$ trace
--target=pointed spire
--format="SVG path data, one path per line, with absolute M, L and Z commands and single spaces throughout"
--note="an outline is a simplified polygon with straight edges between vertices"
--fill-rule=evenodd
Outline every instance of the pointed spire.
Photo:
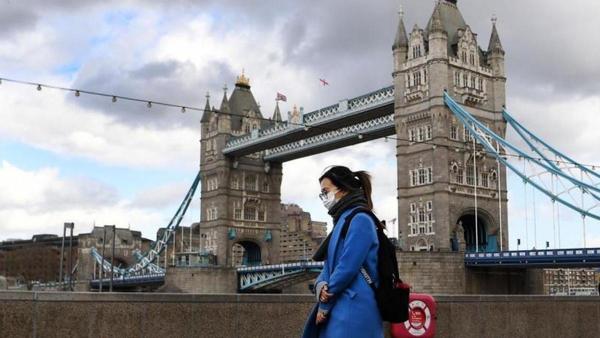
M 224 91 L 224 93 L 220 108 L 219 110 L 223 113 L 227 113 L 226 114 L 230 113 L 230 109 L 229 104 L 227 97 L 227 86 L 225 85 L 223 89 Z
M 399 22 L 394 42 L 393 47 L 393 49 L 395 49 L 403 47 L 408 47 L 408 39 L 403 19 L 404 12 L 401 6 L 400 9 L 398 13 L 399 15 Z
M 201 122 L 209 122 L 212 114 L 211 108 L 209 102 L 210 96 L 209 92 L 207 92 L 206 97 L 206 102 L 203 114 L 201 118 Z
M 435 8 L 431 18 L 431 25 L 429 28 L 429 33 L 440 32 L 444 32 L 444 28 L 442 22 L 441 14 L 440 9 L 441 4 L 438 1 Z
M 276 105 L 272 120 L 277 123 L 283 122 L 282 121 L 282 119 L 279 106 L 278 105 L 278 101 L 276 101 Z
M 488 48 L 488 53 L 498 53 L 504 55 L 504 51 L 497 31 L 496 26 L 497 19 L 495 15 L 494 15 L 491 20 L 493 25 L 489 43 Z

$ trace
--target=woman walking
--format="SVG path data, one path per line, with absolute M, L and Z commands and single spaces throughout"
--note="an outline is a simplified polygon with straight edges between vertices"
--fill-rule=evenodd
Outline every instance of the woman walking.
M 314 284 L 318 302 L 309 316 L 304 331 L 303 337 L 336 338 L 383 338 L 383 326 L 372 287 L 368 284 L 365 273 L 378 285 L 377 261 L 378 241 L 375 223 L 371 217 L 364 213 L 358 213 L 352 218 L 346 233 L 342 234 L 343 225 L 347 216 L 356 208 L 373 209 L 371 194 L 371 177 L 366 171 L 354 172 L 343 166 L 332 166 L 319 179 L 321 192 L 319 196 L 333 219 L 334 227 L 313 258 L 318 261 L 324 261 L 324 268 Z

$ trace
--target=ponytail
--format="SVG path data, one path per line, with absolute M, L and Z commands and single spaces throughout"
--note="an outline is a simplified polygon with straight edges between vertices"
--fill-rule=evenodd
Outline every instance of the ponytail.
M 354 172 L 344 166 L 333 166 L 327 168 L 324 174 L 319 178 L 319 182 L 328 177 L 336 187 L 343 191 L 351 192 L 362 191 L 367 201 L 367 206 L 369 210 L 373 211 L 373 203 L 371 195 L 372 191 L 371 175 L 367 172 L 362 170 Z
M 367 200 L 368 209 L 373 210 L 373 204 L 371 195 L 372 191 L 371 175 L 368 172 L 360 170 L 362 171 L 353 172 L 353 173 L 360 181 L 365 197 Z

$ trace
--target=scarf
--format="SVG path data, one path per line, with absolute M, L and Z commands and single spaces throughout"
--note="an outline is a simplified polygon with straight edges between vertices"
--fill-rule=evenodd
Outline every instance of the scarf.
M 332 216 L 333 220 L 334 228 L 343 212 L 351 208 L 358 207 L 368 207 L 367 200 L 362 190 L 357 190 L 347 194 L 343 197 L 330 209 L 328 213 Z M 315 261 L 324 261 L 327 256 L 327 251 L 329 244 L 333 231 L 333 229 L 321 244 L 315 253 L 312 258 Z

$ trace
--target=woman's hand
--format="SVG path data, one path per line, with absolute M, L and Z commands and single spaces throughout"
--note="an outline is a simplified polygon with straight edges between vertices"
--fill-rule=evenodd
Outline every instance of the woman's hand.
M 325 303 L 327 303 L 329 299 L 334 295 L 332 294 L 327 292 L 328 288 L 328 286 L 326 285 L 324 285 L 321 290 L 319 298 L 320 302 Z
M 322 311 L 318 311 L 316 318 L 316 324 L 318 325 L 324 323 L 327 319 L 327 314 Z

